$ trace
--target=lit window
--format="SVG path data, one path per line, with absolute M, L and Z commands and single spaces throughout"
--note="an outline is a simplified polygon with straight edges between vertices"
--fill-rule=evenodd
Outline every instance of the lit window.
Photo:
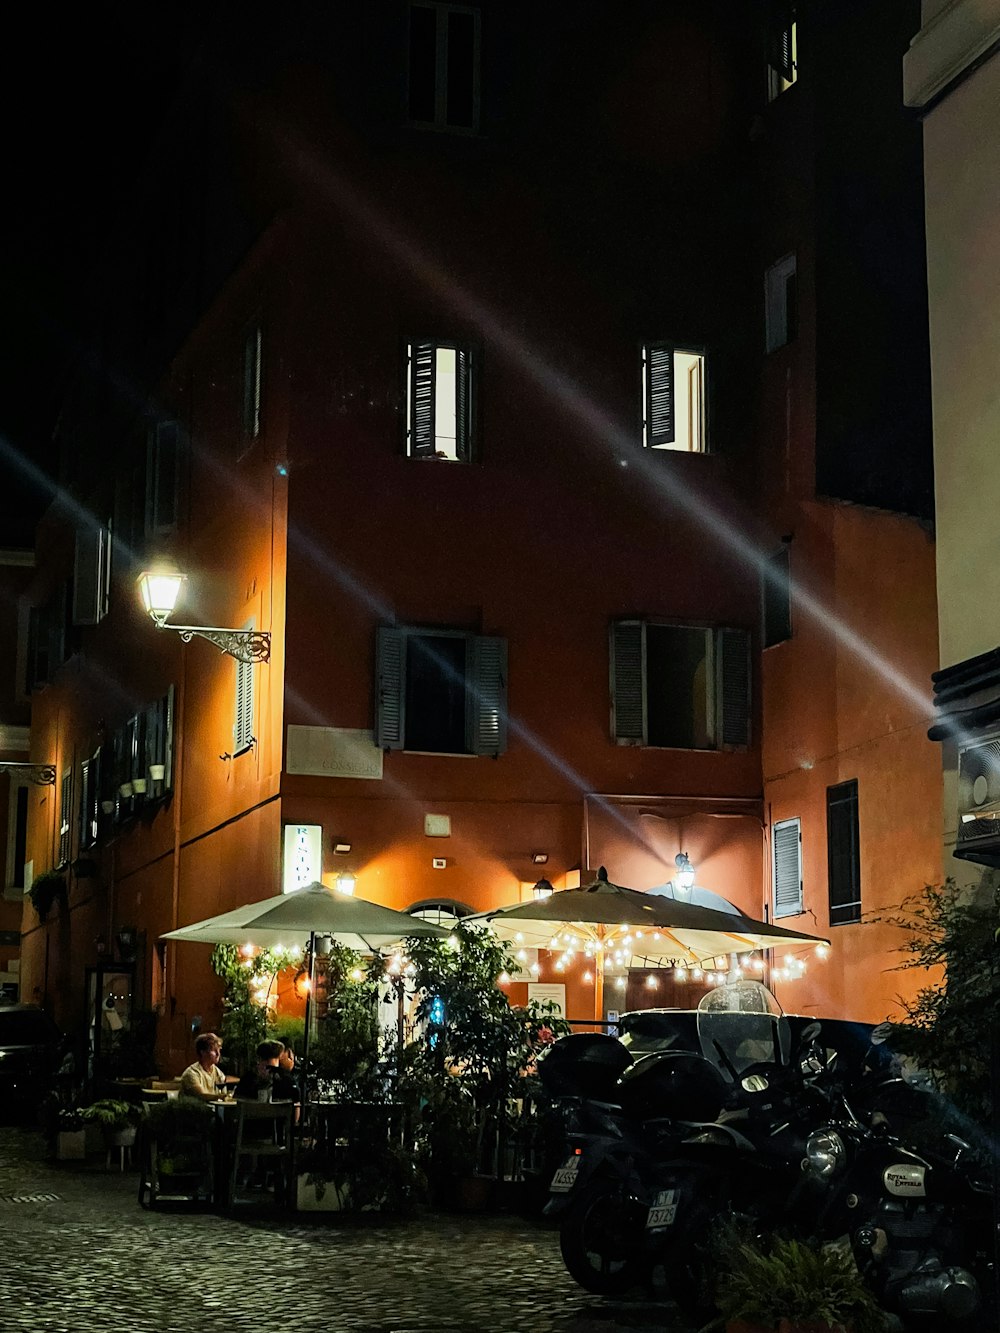
M 797 27 L 795 15 L 796 8 L 792 0 L 771 0 L 767 24 L 767 98 L 770 103 L 792 86 L 797 81 Z
M 750 742 L 750 677 L 749 634 L 744 630 L 678 626 L 635 620 L 614 621 L 611 631 L 612 731 L 616 744 L 701 750 L 744 749 Z
M 412 123 L 442 130 L 474 132 L 478 126 L 479 90 L 480 15 L 476 9 L 449 4 L 412 3 L 409 14 L 409 118 Z
M 681 349 L 665 343 L 650 343 L 642 347 L 643 427 L 643 443 L 645 447 L 700 453 L 706 451 L 705 406 L 705 355 L 699 352 Z
M 410 457 L 466 462 L 470 459 L 472 405 L 471 358 L 467 349 L 451 344 L 433 342 L 409 343 L 407 363 L 407 449 Z

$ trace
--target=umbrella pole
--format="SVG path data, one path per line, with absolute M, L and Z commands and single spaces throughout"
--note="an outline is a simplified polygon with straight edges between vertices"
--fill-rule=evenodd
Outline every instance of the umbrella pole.
M 604 1018 L 604 950 L 603 941 L 599 940 L 596 947 L 594 972 L 595 982 L 594 1004 L 596 1021 L 603 1024 Z
M 308 948 L 309 965 L 304 1020 L 303 1063 L 304 1071 L 302 1093 L 303 1103 L 307 1103 L 310 1076 L 309 1067 L 309 1056 L 312 1002 L 314 975 L 315 941 L 315 932 L 310 932 Z

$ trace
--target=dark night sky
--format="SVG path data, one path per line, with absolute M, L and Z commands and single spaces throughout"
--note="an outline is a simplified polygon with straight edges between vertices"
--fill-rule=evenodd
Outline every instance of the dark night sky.
M 18 453 L 48 474 L 55 469 L 51 437 L 67 375 L 81 350 L 82 302 L 85 275 L 145 143 L 171 85 L 174 63 L 169 42 L 162 40 L 152 6 L 108 2 L 86 7 L 18 9 L 16 39 L 10 34 L 0 53 L 0 160 L 5 177 L 0 222 L 0 300 L 4 332 L 0 371 L 0 547 L 33 544 L 33 527 L 49 498 L 46 488 L 29 478 L 17 460 Z

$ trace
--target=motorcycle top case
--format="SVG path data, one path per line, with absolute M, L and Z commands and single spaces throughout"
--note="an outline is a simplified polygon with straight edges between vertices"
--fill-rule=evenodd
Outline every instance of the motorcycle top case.
M 723 1109 L 727 1096 L 727 1085 L 719 1071 L 702 1056 L 684 1052 L 660 1052 L 644 1056 L 627 1068 L 620 1079 L 619 1102 L 627 1114 L 643 1119 L 662 1118 L 701 1122 L 715 1120 Z
M 538 1075 L 547 1093 L 554 1097 L 576 1097 L 618 1103 L 618 1079 L 633 1062 L 629 1052 L 617 1038 L 601 1033 L 574 1033 L 557 1040 L 538 1061 Z

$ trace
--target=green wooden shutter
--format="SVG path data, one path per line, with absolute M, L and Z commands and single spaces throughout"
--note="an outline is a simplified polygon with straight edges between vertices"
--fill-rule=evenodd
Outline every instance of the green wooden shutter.
M 656 447 L 675 443 L 674 378 L 674 356 L 672 348 L 663 344 L 651 344 L 646 347 L 645 408 L 646 436 L 645 441 L 647 447 Z
M 236 661 L 236 689 L 234 735 L 234 756 L 244 752 L 252 746 L 254 738 L 253 731 L 254 699 L 254 662 Z M 253 629 L 252 623 L 244 628 Z
M 795 16 L 795 7 L 791 0 L 770 0 L 768 16 L 767 47 L 767 63 L 780 74 L 788 82 L 792 82 L 794 71 L 792 52 L 792 26 Z
M 436 370 L 436 346 L 432 343 L 416 343 L 410 345 L 409 453 L 413 458 L 433 458 L 435 451 Z
M 611 625 L 611 643 L 612 735 L 618 745 L 644 745 L 648 744 L 647 733 L 645 627 L 642 621 L 617 621 Z
M 406 631 L 394 628 L 380 626 L 377 631 L 376 652 L 376 745 L 382 749 L 399 750 L 404 748 L 405 730 Z
M 150 431 L 147 451 L 146 536 L 166 535 L 176 529 L 178 517 L 178 492 L 181 446 L 181 434 L 179 425 L 175 420 L 156 423 Z
M 717 665 L 718 745 L 720 749 L 746 749 L 750 742 L 750 636 L 745 630 L 724 629 L 717 631 L 716 648 Z
M 469 749 L 473 754 L 497 756 L 505 751 L 507 742 L 507 641 L 498 637 L 478 636 L 472 640 L 470 671 L 468 685 Z
M 802 910 L 801 825 L 798 818 L 776 822 L 772 829 L 772 858 L 774 914 L 776 918 L 799 914 Z
M 466 350 L 456 347 L 456 456 L 459 461 L 468 462 L 471 456 L 472 422 L 472 355 Z
M 72 621 L 78 625 L 95 625 L 107 614 L 110 567 L 110 531 L 107 526 L 91 521 L 76 533 L 72 606 Z

